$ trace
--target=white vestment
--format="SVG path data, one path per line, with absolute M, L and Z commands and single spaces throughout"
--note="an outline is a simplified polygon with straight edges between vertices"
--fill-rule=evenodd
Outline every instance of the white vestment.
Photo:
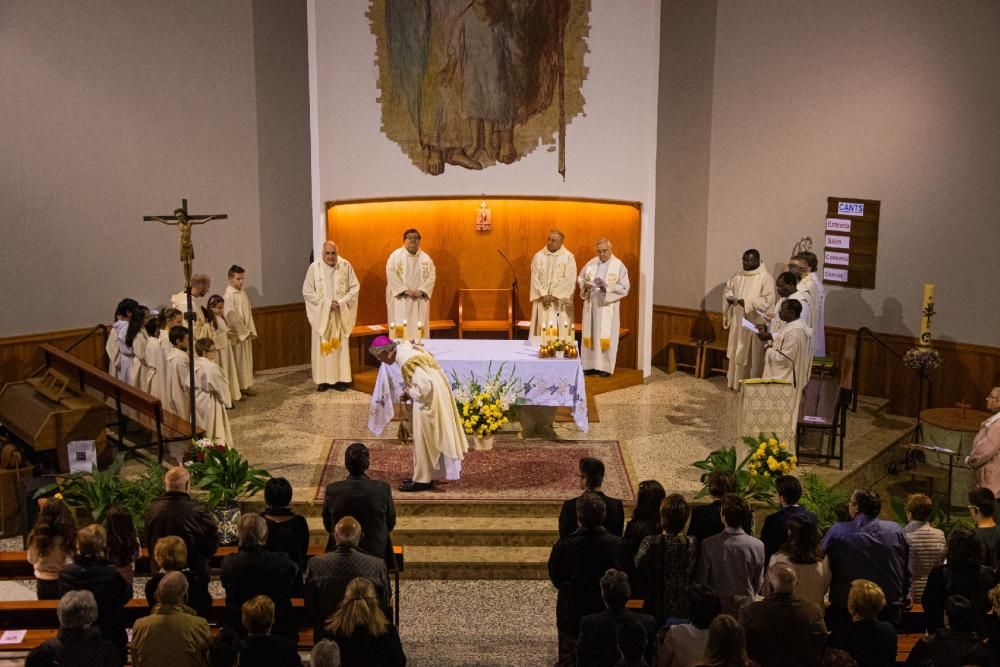
M 792 434 L 796 431 L 798 411 L 802 393 L 810 378 L 812 363 L 812 332 L 804 320 L 800 319 L 786 324 L 773 338 L 772 344 L 766 349 L 763 376 L 764 380 L 784 380 L 795 384 L 796 394 L 794 416 L 791 427 Z
M 214 325 L 211 329 L 214 342 L 219 355 L 219 364 L 228 383 L 231 400 L 238 401 L 242 399 L 232 342 L 237 335 L 230 329 L 223 316 L 214 315 Z
M 236 365 L 236 370 L 241 392 L 253 386 L 253 363 L 252 340 L 257 338 L 250 301 L 244 291 L 227 286 L 224 296 L 224 315 L 228 326 L 236 334 L 232 342 L 232 350 Z
M 149 365 L 147 350 L 150 340 L 145 330 L 140 330 L 133 341 L 132 349 L 134 354 L 132 361 L 128 380 L 129 384 L 147 393 L 152 393 L 153 376 L 155 372 L 154 368 Z
M 157 335 L 149 338 L 146 343 L 145 350 L 145 361 L 151 377 L 149 393 L 165 404 L 164 389 L 164 380 L 166 372 L 164 345 L 169 345 L 165 331 L 159 331 Z
M 205 304 L 203 297 L 197 297 L 192 295 L 192 305 L 195 316 L 195 321 L 193 329 L 194 336 L 194 340 L 190 341 L 192 345 L 197 339 L 205 337 L 211 337 L 210 325 L 206 321 L 204 315 L 203 308 Z M 187 329 L 187 294 L 184 290 L 171 296 L 171 307 L 178 309 L 184 315 L 183 326 Z
M 413 481 L 417 483 L 428 483 L 434 480 L 444 479 L 453 480 L 459 479 L 462 461 L 468 448 L 468 441 L 462 426 L 461 418 L 448 379 L 432 356 L 420 347 L 403 340 L 397 346 L 395 363 L 400 367 L 406 390 L 412 401 L 412 426 L 414 445 L 414 468 Z
M 759 376 L 763 369 L 763 346 L 756 334 L 742 327 L 743 317 L 755 324 L 764 324 L 765 318 L 759 313 L 766 312 L 773 305 L 775 297 L 774 279 L 763 266 L 759 265 L 756 269 L 749 271 L 742 270 L 733 275 L 726 284 L 723 294 L 723 327 L 728 330 L 727 358 L 730 360 L 726 379 L 730 389 L 738 389 L 741 380 Z M 729 301 L 730 298 L 744 301 L 744 306 Z
M 558 326 L 559 334 L 564 337 L 574 336 L 573 292 L 577 275 L 576 264 L 573 254 L 564 246 L 554 253 L 545 248 L 536 253 L 532 260 L 531 266 L 530 299 L 532 303 L 531 325 L 529 331 L 529 339 L 532 345 L 538 345 L 542 342 L 543 328 L 551 323 Z M 559 301 L 547 307 L 542 305 L 542 299 L 545 295 L 554 297 Z
M 812 322 L 813 334 L 813 357 L 826 357 L 825 338 L 825 289 L 819 274 L 810 274 L 811 284 L 810 294 L 814 299 L 812 305 L 810 321 Z
M 166 401 L 164 406 L 166 410 L 185 420 L 190 418 L 190 397 L 189 393 L 190 377 L 188 352 L 170 345 L 166 360 L 165 397 Z
M 387 284 L 386 296 L 387 304 L 388 322 L 398 325 L 406 324 L 403 339 L 430 338 L 429 320 L 430 316 L 429 305 L 436 279 L 436 272 L 434 264 L 430 257 L 421 250 L 412 255 L 402 246 L 391 253 L 386 264 Z M 425 297 L 415 299 L 403 294 L 407 290 L 418 290 L 424 292 Z M 421 322 L 423 326 L 422 336 L 418 335 L 418 326 Z M 395 337 L 395 332 L 390 331 L 390 336 Z
M 214 442 L 221 440 L 231 447 L 234 445 L 228 415 L 225 409 L 232 406 L 228 381 L 219 365 L 204 356 L 195 359 L 195 386 L 196 424 L 205 430 L 206 436 Z
M 626 266 L 612 254 L 606 263 L 596 257 L 592 258 L 579 274 L 578 281 L 583 302 L 581 360 L 584 370 L 594 370 L 611 373 L 615 370 L 620 331 L 620 301 L 630 292 L 630 283 Z M 603 289 L 596 289 L 593 284 L 598 278 L 607 286 Z
M 125 337 L 125 333 L 127 330 L 128 322 L 123 320 L 116 320 L 111 326 L 109 331 L 105 349 L 109 359 L 108 373 L 119 379 L 122 360 L 120 346 Z
M 338 257 L 336 266 L 332 267 L 321 260 L 314 262 L 307 271 L 302 288 L 302 292 L 311 329 L 311 357 L 313 382 L 318 385 L 323 384 L 348 383 L 352 381 L 349 344 L 349 337 L 356 321 L 360 285 L 352 265 L 342 257 Z M 339 304 L 339 310 L 333 310 L 333 303 Z
M 773 308 L 771 320 L 769 324 L 769 330 L 772 336 L 776 336 L 787 324 L 780 319 L 779 313 L 781 305 L 786 299 L 793 299 L 798 301 L 801 306 L 800 320 L 809 328 L 811 332 L 814 331 L 809 323 L 813 320 L 813 313 L 815 312 L 813 296 L 808 290 L 802 287 L 802 282 L 800 281 L 797 291 L 788 297 L 780 299 Z M 810 360 L 814 357 L 813 347 L 815 334 L 812 334 L 809 339 L 810 348 L 808 354 Z

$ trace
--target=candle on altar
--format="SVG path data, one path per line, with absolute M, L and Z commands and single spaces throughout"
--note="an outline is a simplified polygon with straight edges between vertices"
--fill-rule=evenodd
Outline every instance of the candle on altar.
M 419 321 L 418 320 L 417 331 L 417 339 L 418 343 L 422 342 L 423 332 L 423 323 Z
M 923 350 L 927 350 L 931 348 L 932 339 L 931 330 L 932 319 L 935 314 L 934 305 L 934 284 L 925 284 L 923 290 L 923 298 L 922 302 L 920 326 L 919 348 Z
M 395 322 L 390 322 L 389 325 L 389 337 L 392 338 L 396 338 L 396 331 Z

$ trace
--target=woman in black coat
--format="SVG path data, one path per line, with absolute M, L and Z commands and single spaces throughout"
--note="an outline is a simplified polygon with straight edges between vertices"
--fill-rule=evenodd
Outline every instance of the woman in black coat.
M 921 601 L 923 605 L 927 633 L 932 634 L 938 629 L 944 627 L 944 611 L 947 598 L 954 595 L 963 596 L 971 602 L 975 614 L 977 630 L 985 636 L 987 614 L 991 607 L 987 594 L 997 583 L 993 570 L 984 565 L 985 546 L 973 530 L 960 526 L 954 529 L 948 539 L 946 564 L 935 567 L 929 574 Z
M 358 577 L 350 581 L 346 589 L 344 599 L 329 620 L 320 638 L 332 639 L 339 645 L 342 667 L 405 667 L 406 661 L 397 629 L 389 622 L 379 606 L 379 600 L 372 582 L 368 578 Z

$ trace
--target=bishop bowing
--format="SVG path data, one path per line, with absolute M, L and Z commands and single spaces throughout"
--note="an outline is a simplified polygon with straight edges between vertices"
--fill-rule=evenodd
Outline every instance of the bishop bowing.
M 546 247 L 535 254 L 532 260 L 531 269 L 530 299 L 532 303 L 532 311 L 529 337 L 533 345 L 540 345 L 543 335 L 543 328 L 551 324 L 558 325 L 561 335 L 568 335 L 574 326 L 573 295 L 577 273 L 574 255 L 564 245 L 564 235 L 562 231 L 554 229 L 549 232 Z
M 612 244 L 607 238 L 599 238 L 596 244 L 597 255 L 585 265 L 578 278 L 581 296 L 583 300 L 581 361 L 585 373 L 608 377 L 615 370 L 620 329 L 620 301 L 627 296 L 630 290 L 630 282 L 626 267 L 612 252 Z
M 402 339 L 417 339 L 430 337 L 430 328 L 429 324 L 430 310 L 429 306 L 436 278 L 435 266 L 430 257 L 420 249 L 421 236 L 418 230 L 410 228 L 403 233 L 403 246 L 391 253 L 386 265 L 387 283 L 386 297 L 389 323 L 404 327 Z M 423 331 L 417 331 L 422 324 Z
M 330 388 L 340 391 L 346 390 L 352 379 L 348 340 L 356 321 L 360 285 L 352 265 L 340 255 L 338 247 L 335 242 L 328 241 L 323 244 L 321 260 L 312 263 L 307 271 L 302 290 L 311 331 L 311 351 L 312 377 L 318 391 L 325 391 Z
M 759 250 L 749 249 L 742 255 L 742 270 L 733 275 L 726 284 L 723 294 L 723 327 L 729 330 L 727 349 L 728 367 L 727 382 L 730 389 L 738 390 L 741 380 L 753 377 L 759 377 L 763 369 L 763 346 L 753 332 L 743 327 L 742 322 L 744 318 L 756 325 L 764 324 L 765 320 L 764 314 L 774 303 L 774 281 L 762 265 Z

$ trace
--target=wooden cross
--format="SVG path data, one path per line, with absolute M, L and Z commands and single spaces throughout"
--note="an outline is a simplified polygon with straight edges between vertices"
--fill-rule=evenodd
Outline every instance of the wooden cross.
M 175 210 L 173 215 L 155 216 L 144 216 L 143 221 L 152 221 L 171 226 L 177 225 L 180 233 L 180 259 L 183 266 L 185 278 L 185 290 L 187 297 L 188 346 L 190 391 L 189 400 L 191 435 L 193 440 L 196 436 L 195 361 L 195 348 L 194 325 L 196 318 L 193 308 L 193 299 L 191 291 L 192 262 L 194 258 L 194 249 L 191 233 L 191 225 L 203 224 L 211 220 L 228 219 L 227 214 L 213 214 L 190 216 L 187 211 L 187 199 L 183 197 L 181 207 Z

